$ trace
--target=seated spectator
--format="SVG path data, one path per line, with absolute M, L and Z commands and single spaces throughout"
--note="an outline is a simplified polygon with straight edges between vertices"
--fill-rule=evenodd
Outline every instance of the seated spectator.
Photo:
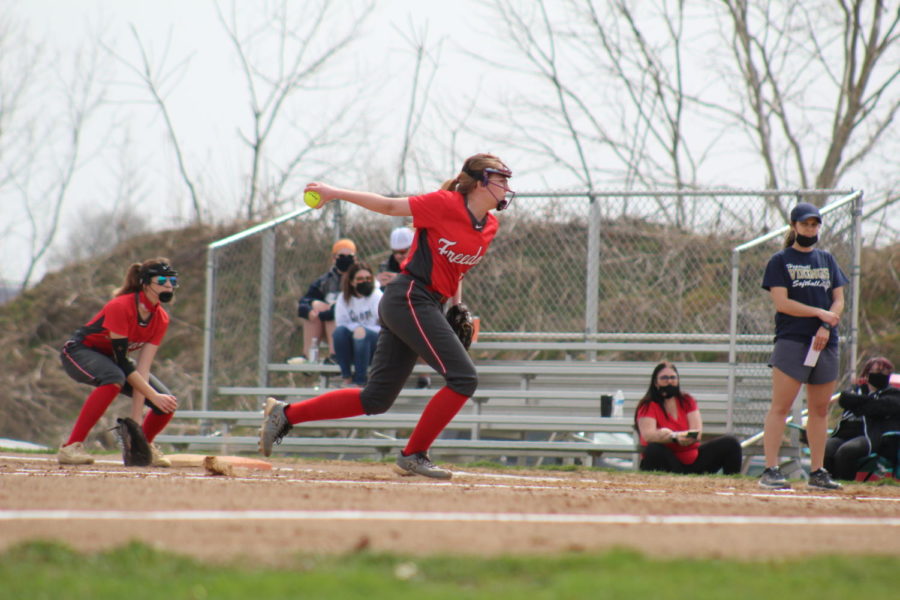
M 890 377 L 894 370 L 893 362 L 884 357 L 875 357 L 866 362 L 855 387 L 840 394 L 839 403 L 844 410 L 837 428 L 827 442 L 825 450 L 825 467 L 838 479 L 854 481 L 862 459 L 873 453 L 877 453 L 892 461 L 896 459 L 896 448 L 889 453 L 882 442 L 882 436 L 889 431 L 900 431 L 900 390 L 890 386 Z
M 730 435 L 722 436 L 701 444 L 699 440 L 702 433 L 703 422 L 696 400 L 680 389 L 678 372 L 674 364 L 664 361 L 655 367 L 648 390 L 637 406 L 635 414 L 635 426 L 639 433 L 642 452 L 640 470 L 663 471 L 682 474 L 711 474 L 722 470 L 726 475 L 740 472 L 742 457 L 741 447 L 737 439 Z
M 340 368 L 345 386 L 363 387 L 367 381 L 367 372 L 373 356 L 380 329 L 378 318 L 378 305 L 382 296 L 381 290 L 376 287 L 371 269 L 364 263 L 354 263 L 342 278 L 342 292 L 335 305 L 335 320 L 336 326 L 333 333 L 336 360 Z
M 390 237 L 390 243 L 391 253 L 387 260 L 381 263 L 377 277 L 377 280 L 381 287 L 386 286 L 401 270 L 401 266 L 408 254 L 414 238 L 414 231 L 408 227 L 399 227 L 392 230 Z
M 328 343 L 329 355 L 324 362 L 333 362 L 334 346 L 332 337 L 335 326 L 334 318 L 334 305 L 341 291 L 341 278 L 356 261 L 356 244 L 350 239 L 340 239 L 332 246 L 332 256 L 334 263 L 331 269 L 315 280 L 309 287 L 306 293 L 298 302 L 298 314 L 303 330 L 303 354 L 288 361 L 293 364 L 305 362 L 318 353 L 318 346 L 313 350 L 313 340 L 317 340 L 316 345 L 324 339 Z

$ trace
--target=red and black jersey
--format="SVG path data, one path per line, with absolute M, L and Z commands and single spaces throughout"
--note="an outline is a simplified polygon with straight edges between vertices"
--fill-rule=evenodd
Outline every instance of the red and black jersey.
M 77 330 L 73 336 L 73 340 L 107 355 L 113 355 L 110 333 L 125 336 L 128 340 L 128 351 L 132 352 L 141 348 L 147 343 L 159 346 L 168 328 L 169 316 L 158 302 L 155 306 L 149 302 L 143 292 L 122 294 L 109 301 L 88 323 Z M 138 309 L 139 301 L 151 313 L 147 321 L 141 321 Z
M 424 283 L 443 296 L 450 297 L 454 295 L 464 274 L 483 259 L 491 242 L 498 230 L 498 222 L 495 216 L 489 212 L 481 222 L 475 218 L 466 205 L 464 196 L 458 192 L 441 190 L 428 194 L 409 197 L 409 203 L 413 218 L 413 224 L 417 231 L 409 253 L 402 266 L 402 271 Z

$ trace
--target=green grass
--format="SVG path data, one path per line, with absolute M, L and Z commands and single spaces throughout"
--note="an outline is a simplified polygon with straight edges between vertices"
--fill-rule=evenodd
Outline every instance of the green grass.
M 579 598 L 651 598 L 655 600 L 725 598 L 733 600 L 779 597 L 793 600 L 861 597 L 882 598 L 895 596 L 899 557 L 821 557 L 792 561 L 658 560 L 627 551 L 514 558 L 431 557 L 421 558 L 365 553 L 335 557 L 297 556 L 284 569 L 207 564 L 134 543 L 103 553 L 83 555 L 57 543 L 31 542 L 15 546 L 0 555 L 0 599 L 123 599 L 225 599 L 334 598 L 447 599 L 489 598 L 496 600 Z

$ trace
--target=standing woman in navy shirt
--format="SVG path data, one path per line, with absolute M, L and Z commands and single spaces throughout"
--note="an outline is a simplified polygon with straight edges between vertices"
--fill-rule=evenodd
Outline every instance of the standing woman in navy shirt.
M 791 212 L 790 229 L 785 239 L 784 249 L 774 255 L 766 267 L 762 287 L 770 292 L 776 311 L 775 323 L 776 327 L 774 349 L 770 362 L 772 369 L 772 402 L 765 419 L 764 444 L 766 467 L 759 481 L 761 487 L 772 489 L 791 488 L 778 466 L 778 456 L 788 415 L 802 384 L 806 384 L 808 408 L 807 434 L 811 457 L 808 487 L 833 490 L 842 488 L 823 467 L 825 445 L 827 438 L 827 413 L 838 375 L 838 325 L 844 306 L 844 288 L 848 280 L 831 254 L 815 247 L 822 221 L 818 208 L 808 203 L 799 203 Z M 810 350 L 820 352 L 813 366 L 806 364 Z
M 458 175 L 444 183 L 439 191 L 405 198 L 391 198 L 373 193 L 340 189 L 318 182 L 310 183 L 305 190 L 320 194 L 319 208 L 338 198 L 375 212 L 391 216 L 412 216 L 416 234 L 400 272 L 386 287 L 378 310 L 382 324 L 368 381 L 363 389 L 340 389 L 292 405 L 268 398 L 265 410 L 266 417 L 260 432 L 260 450 L 266 457 L 270 455 L 273 444 L 281 440 L 294 423 L 384 413 L 393 405 L 419 356 L 445 378 L 446 384 L 430 400 L 397 461 L 397 467 L 402 474 L 449 479 L 453 473 L 433 464 L 427 453 L 433 442 L 477 389 L 477 373 L 473 362 L 444 316 L 445 303 L 460 304 L 464 274 L 483 259 L 498 228 L 497 218 L 489 211 L 506 209 L 514 194 L 507 185 L 512 173 L 500 159 L 490 154 L 477 154 L 467 159 Z

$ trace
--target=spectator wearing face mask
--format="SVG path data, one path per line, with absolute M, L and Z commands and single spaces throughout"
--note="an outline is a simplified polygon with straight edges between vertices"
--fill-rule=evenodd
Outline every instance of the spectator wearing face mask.
M 832 396 L 839 376 L 839 325 L 845 304 L 844 288 L 850 283 L 832 254 L 816 246 L 822 227 L 822 216 L 817 206 L 801 201 L 791 210 L 789 227 L 784 240 L 783 249 L 768 259 L 761 286 L 768 291 L 775 311 L 775 343 L 769 363 L 772 368 L 772 400 L 765 418 L 763 443 L 766 467 L 757 484 L 764 489 L 788 489 L 792 486 L 780 469 L 780 456 L 786 423 L 801 389 L 805 385 L 808 414 L 806 432 L 810 454 L 810 472 L 806 482 L 807 487 L 822 490 L 839 490 L 842 485 L 833 480 L 824 465 L 824 454 L 828 433 L 827 418 Z
M 890 379 L 894 369 L 893 362 L 880 356 L 868 360 L 864 365 L 859 379 L 853 389 L 840 393 L 839 404 L 844 410 L 837 428 L 825 444 L 825 467 L 840 480 L 854 480 L 862 459 L 873 453 L 880 454 L 891 461 L 897 458 L 896 448 L 887 446 L 897 441 L 882 437 L 888 431 L 900 431 L 900 389 L 890 386 Z
M 721 436 L 701 444 L 699 440 L 702 433 L 703 422 L 697 402 L 691 395 L 681 391 L 677 369 L 673 363 L 663 361 L 655 367 L 648 390 L 637 406 L 635 414 L 635 426 L 640 435 L 641 456 L 640 471 L 660 471 L 683 474 L 713 474 L 720 470 L 725 474 L 734 474 L 740 471 L 742 459 L 741 447 L 737 439 L 729 435 Z
M 385 261 L 381 263 L 376 279 L 382 287 L 386 286 L 397 274 L 401 272 L 401 266 L 407 257 L 415 235 L 413 230 L 408 227 L 397 227 L 391 231 L 390 238 L 390 243 L 391 253 Z
M 342 292 L 335 305 L 335 320 L 336 326 L 333 334 L 336 360 L 340 368 L 344 386 L 363 387 L 367 381 L 367 372 L 373 357 L 378 336 L 381 328 L 378 319 L 378 306 L 382 296 L 382 291 L 376 287 L 371 269 L 364 263 L 354 263 L 342 278 Z
M 333 364 L 335 351 L 333 340 L 335 325 L 334 305 L 340 295 L 342 277 L 356 261 L 356 245 L 351 239 L 339 239 L 332 247 L 333 267 L 314 281 L 309 287 L 305 295 L 298 302 L 298 314 L 303 330 L 303 355 L 292 358 L 288 362 L 293 364 L 307 362 L 311 356 L 318 353 L 318 348 L 313 349 L 313 340 L 326 340 L 329 348 L 329 356 L 323 361 L 327 364 Z

